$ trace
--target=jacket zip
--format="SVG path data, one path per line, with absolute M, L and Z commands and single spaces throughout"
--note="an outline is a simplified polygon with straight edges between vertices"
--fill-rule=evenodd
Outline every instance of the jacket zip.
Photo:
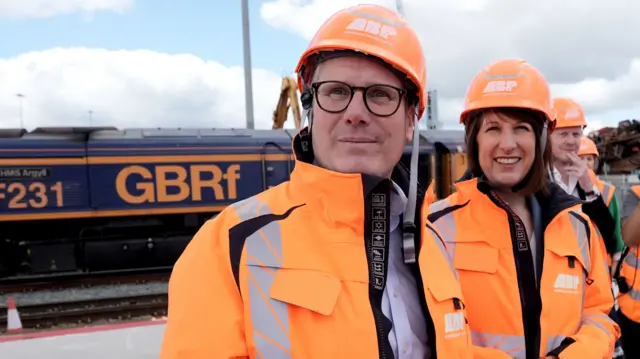
M 389 351 L 388 344 L 388 330 L 385 334 L 385 321 L 389 321 L 384 314 L 381 306 L 383 289 L 379 291 L 380 302 L 375 301 L 371 303 L 376 329 L 377 339 L 380 359 L 393 359 L 393 353 Z M 371 241 L 365 241 L 365 245 L 368 256 L 370 275 L 370 282 L 374 284 L 376 279 L 373 273 L 372 263 L 373 261 L 373 251 L 374 247 L 372 246 Z M 385 257 L 385 268 L 387 267 L 388 261 Z M 386 283 L 386 276 L 387 274 L 385 270 L 385 285 Z M 371 295 L 372 288 L 370 288 L 370 300 L 372 293 Z M 374 295 L 379 294 L 374 292 Z M 375 288 L 373 291 L 377 291 Z M 387 337 L 384 337 L 386 333 Z
M 376 328 L 379 355 L 379 359 L 393 359 L 393 352 L 388 337 L 392 324 L 382 311 L 382 299 L 387 281 L 390 233 L 389 229 L 390 223 L 390 194 L 391 182 L 387 180 L 378 183 L 365 197 L 364 240 L 369 272 L 369 297 Z M 363 184 L 364 189 L 368 187 L 365 182 Z M 366 176 L 362 178 L 366 182 Z M 379 214 L 380 210 L 384 215 Z
M 526 279 L 522 280 L 525 274 L 519 256 L 519 251 L 515 242 L 518 237 L 516 229 L 519 225 L 525 232 L 525 238 L 529 243 L 524 224 L 518 216 L 492 191 L 487 195 L 495 205 L 504 210 L 507 215 L 509 225 L 515 263 L 522 314 L 523 326 L 525 341 L 525 350 L 527 359 L 535 359 L 539 358 L 541 338 L 540 321 L 539 317 L 541 308 L 539 289 L 537 285 L 535 292 L 539 303 L 527 303 L 527 296 L 524 290 L 524 285 L 530 285 Z M 530 316 L 530 310 L 538 310 L 537 323 L 531 323 L 537 318 Z M 530 257 L 532 267 L 534 258 L 529 247 L 525 254 Z M 534 278 L 530 278 L 537 282 L 535 275 L 535 271 L 533 271 Z M 538 308 L 530 308 L 538 304 Z M 535 324 L 535 329 L 530 327 Z

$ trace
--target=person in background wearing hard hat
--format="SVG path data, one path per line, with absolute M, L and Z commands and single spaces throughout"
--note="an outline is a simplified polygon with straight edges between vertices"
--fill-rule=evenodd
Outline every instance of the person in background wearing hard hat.
M 616 223 L 602 195 L 609 197 L 610 193 L 602 193 L 596 184 L 585 162 L 578 155 L 580 141 L 583 136 L 583 130 L 587 125 L 582 107 L 572 99 L 560 97 L 553 100 L 554 108 L 556 112 L 556 127 L 551 136 L 551 145 L 553 156 L 553 166 L 551 170 L 551 178 L 564 190 L 582 201 L 583 205 L 583 210 L 595 224 L 606 247 L 606 253 L 615 254 L 617 249 L 616 230 Z M 609 192 L 611 188 L 605 187 Z
M 614 234 L 616 245 L 607 248 L 608 252 L 607 260 L 609 265 L 609 270 L 613 277 L 617 264 L 621 257 L 624 246 L 621 235 L 621 222 L 618 203 L 615 194 L 615 186 L 609 183 L 599 180 L 595 173 L 599 165 L 598 161 L 599 153 L 595 144 L 589 137 L 582 136 L 580 140 L 580 146 L 577 154 L 585 163 L 592 182 L 596 185 L 604 200 L 615 223 Z M 617 340 L 613 359 L 625 358 L 621 340 Z M 618 296 L 619 290 L 616 281 L 613 282 L 614 306 L 618 304 L 616 298 Z M 619 318 L 615 309 L 609 315 L 619 324 Z
M 581 202 L 547 179 L 551 154 L 547 142 L 555 116 L 548 83 L 541 73 L 529 63 L 520 59 L 508 59 L 491 63 L 477 74 L 468 89 L 460 122 L 464 124 L 468 161 L 473 178 L 456 183 L 457 192 L 431 205 L 428 219 L 442 235 L 458 271 L 467 310 L 474 346 L 480 346 L 483 350 L 477 349 L 474 358 L 487 359 L 511 359 L 559 358 L 564 359 L 611 358 L 615 341 L 619 336 L 619 326 L 607 316 L 613 304 L 610 278 L 603 262 L 604 250 L 596 237 L 595 227 L 581 209 Z
M 595 173 L 599 165 L 598 162 L 599 153 L 595 144 L 589 137 L 582 136 L 580 140 L 580 146 L 577 154 L 585 163 L 591 180 L 595 185 L 600 193 L 615 223 L 614 230 L 615 246 L 610 246 L 609 254 L 609 265 L 613 268 L 620 258 L 624 245 L 621 234 L 621 221 L 618 202 L 615 193 L 615 186 L 611 184 L 598 179 Z
M 618 314 L 620 327 L 622 331 L 622 345 L 626 358 L 640 358 L 640 185 L 633 185 L 624 196 L 622 210 L 622 237 L 627 246 L 617 267 L 615 276 L 620 292 L 618 299 L 619 310 Z
M 298 84 L 308 125 L 295 136 L 292 147 L 297 160 L 289 181 L 232 205 L 201 227 L 176 264 L 170 281 L 168 319 L 160 359 L 279 358 L 394 358 L 399 359 L 422 358 L 472 359 L 471 337 L 466 321 L 465 304 L 455 271 L 438 234 L 425 219 L 429 201 L 417 187 L 418 121 L 425 109 L 426 65 L 418 36 L 397 13 L 376 5 L 360 5 L 337 12 L 321 26 L 297 65 Z M 414 138 L 410 172 L 399 163 L 406 143 Z
M 586 136 L 582 136 L 580 139 L 579 149 L 578 152 L 578 156 L 585 162 L 588 169 L 594 172 L 597 172 L 599 165 L 598 159 L 599 155 L 596 144 L 590 138 Z

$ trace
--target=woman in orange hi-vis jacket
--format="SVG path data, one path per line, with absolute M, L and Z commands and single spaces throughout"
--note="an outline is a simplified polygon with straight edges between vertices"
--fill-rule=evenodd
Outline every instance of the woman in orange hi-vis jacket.
M 476 351 L 474 358 L 512 358 L 521 359 L 558 358 L 562 359 L 611 358 L 615 342 L 619 335 L 619 327 L 607 316 L 613 304 L 610 280 L 597 232 L 587 216 L 581 212 L 581 202 L 548 180 L 549 155 L 548 133 L 552 131 L 555 117 L 548 84 L 540 72 L 524 60 L 509 59 L 491 63 L 475 77 L 468 90 L 461 120 L 465 127 L 469 165 L 473 178 L 457 183 L 457 192 L 443 200 L 433 203 L 428 217 L 442 236 L 452 257 L 460 278 L 474 345 L 485 349 Z
M 322 25 L 297 65 L 302 104 L 311 123 L 292 140 L 296 163 L 289 181 L 232 205 L 202 227 L 176 263 L 169 285 L 169 313 L 160 359 L 219 359 L 226 358 L 295 359 L 357 358 L 410 359 L 414 358 L 471 359 L 473 354 L 463 298 L 457 276 L 441 238 L 426 219 L 429 200 L 417 188 L 418 121 L 426 107 L 426 71 L 424 57 L 418 36 L 399 15 L 383 7 L 363 4 L 337 12 Z M 415 137 L 411 171 L 399 164 L 403 149 Z

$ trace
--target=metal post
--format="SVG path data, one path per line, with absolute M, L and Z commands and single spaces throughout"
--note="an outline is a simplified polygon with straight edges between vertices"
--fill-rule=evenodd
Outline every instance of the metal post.
M 402 0 L 396 0 L 396 8 L 398 13 L 403 17 L 405 16 L 404 12 L 404 8 Z
M 248 0 L 242 0 L 242 14 L 243 36 L 244 62 L 245 93 L 246 121 L 246 125 L 248 129 L 254 129 L 253 105 L 252 86 L 252 74 L 251 55 L 250 32 L 249 15 Z
M 23 109 L 23 98 L 26 96 L 23 94 L 19 93 L 15 95 L 17 96 L 19 100 L 19 114 L 20 124 L 21 128 L 24 128 Z

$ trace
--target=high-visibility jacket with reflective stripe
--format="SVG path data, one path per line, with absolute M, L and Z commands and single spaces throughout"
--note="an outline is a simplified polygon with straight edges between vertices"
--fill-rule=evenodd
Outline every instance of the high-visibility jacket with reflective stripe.
M 639 245 L 630 246 L 629 250 L 622 263 L 620 274 L 625 280 L 629 286 L 630 291 L 626 293 L 620 293 L 617 299 L 619 307 L 626 317 L 636 322 L 640 323 L 640 258 Z M 640 204 L 640 185 L 631 186 L 631 193 L 626 195 L 636 195 Z
M 477 353 L 475 358 L 495 358 L 495 352 L 502 352 L 515 359 L 532 359 L 560 353 L 560 359 L 611 358 L 615 342 L 619 336 L 619 327 L 607 316 L 613 305 L 611 284 L 600 241 L 596 239 L 596 231 L 588 216 L 581 212 L 581 203 L 574 197 L 569 195 L 554 183 L 550 183 L 551 196 L 536 195 L 537 210 L 532 210 L 534 226 L 539 232 L 534 233 L 535 249 L 532 254 L 533 241 L 529 241 L 523 222 L 495 194 L 485 182 L 472 179 L 457 184 L 457 192 L 445 199 L 431 204 L 428 217 L 444 239 L 458 272 L 467 306 L 469 324 L 472 330 L 473 344 L 490 350 Z
M 607 207 L 611 208 L 610 207 L 615 194 L 615 186 L 609 183 L 607 183 L 599 179 L 593 171 L 589 169 L 589 173 L 592 181 L 599 190 L 604 201 Z M 606 248 L 604 244 L 604 239 L 598 230 L 598 234 L 602 242 L 602 245 L 605 249 L 604 253 L 607 263 L 610 268 L 613 263 L 613 256 L 611 253 L 607 253 Z M 616 237 L 615 239 L 619 242 L 623 242 L 620 236 L 620 232 L 618 229 L 615 233 Z M 614 221 L 619 222 L 619 215 L 618 218 L 614 218 Z M 598 229 L 596 225 L 596 231 Z
M 589 174 L 592 181 L 596 186 L 600 192 L 605 203 L 608 207 L 610 205 L 615 193 L 615 186 L 609 183 L 603 181 L 597 178 L 596 174 L 591 170 L 589 170 Z
M 389 232 L 390 181 L 363 175 L 334 173 L 309 164 L 312 159 L 301 157 L 298 136 L 294 141 L 297 160 L 289 181 L 229 207 L 201 228 L 175 265 L 170 282 L 168 319 L 160 359 L 258 358 L 262 359 L 393 358 L 389 340 L 390 322 L 382 313 L 381 304 L 386 278 Z M 417 237 L 417 264 L 411 265 L 416 277 L 428 333 L 428 345 L 434 359 L 472 359 L 471 337 L 466 320 L 465 304 L 453 265 L 442 241 L 426 221 L 415 224 L 422 229 Z M 426 202 L 417 212 L 429 209 Z M 402 179 L 393 180 L 402 187 Z

